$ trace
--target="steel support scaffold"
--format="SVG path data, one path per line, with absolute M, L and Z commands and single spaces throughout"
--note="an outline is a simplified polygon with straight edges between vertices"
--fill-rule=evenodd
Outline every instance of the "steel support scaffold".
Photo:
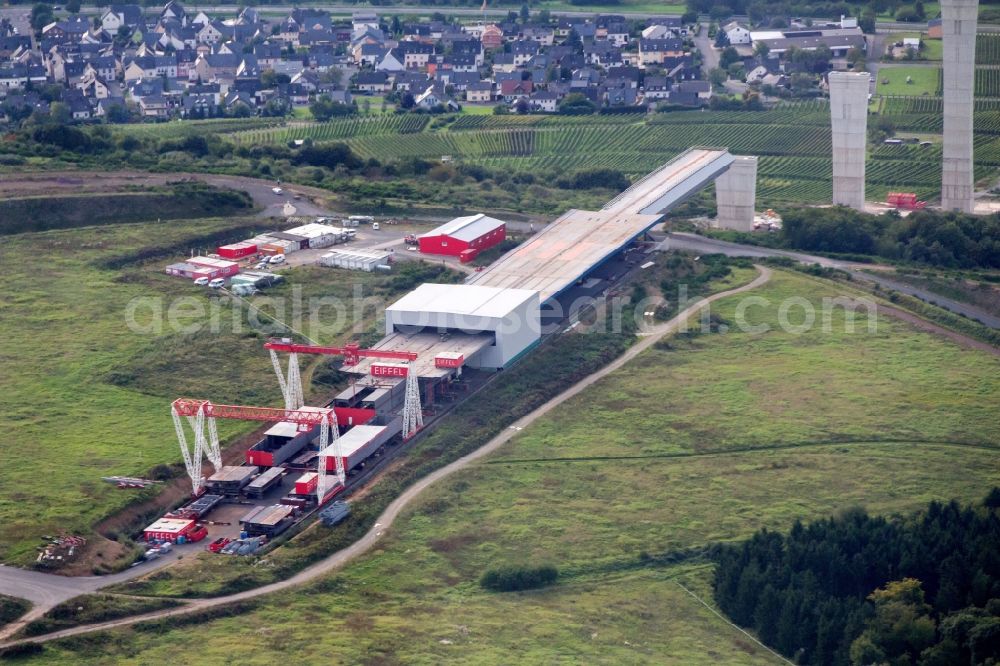
M 363 349 L 356 343 L 348 343 L 342 347 L 298 344 L 293 342 L 288 338 L 272 338 L 264 345 L 270 354 L 273 367 L 284 398 L 286 409 L 299 409 L 304 403 L 304 395 L 298 358 L 298 353 L 343 356 L 343 367 L 356 366 L 362 358 L 375 358 L 406 363 L 416 360 L 418 355 L 414 352 L 390 350 Z M 413 433 L 423 425 L 420 403 L 419 390 L 414 386 L 414 397 L 410 397 L 410 386 L 408 382 L 406 400 L 416 405 L 415 415 L 411 414 L 411 420 L 414 424 Z M 277 352 L 281 351 L 289 354 L 287 371 L 283 371 Z M 406 415 L 404 409 L 404 435 L 406 431 Z
M 316 427 L 320 428 L 320 452 L 324 451 L 333 443 L 338 483 L 344 485 L 346 478 L 341 452 L 337 445 L 339 434 L 336 412 L 331 408 L 311 409 L 288 409 L 214 404 L 206 400 L 179 398 L 172 403 L 171 409 L 186 468 L 191 479 L 194 494 L 199 494 L 204 484 L 201 470 L 203 454 L 207 455 L 217 471 L 222 465 L 215 418 L 251 421 L 274 422 L 288 422 L 296 424 L 299 431 L 307 432 Z M 318 465 L 317 502 L 322 503 L 329 491 L 325 457 L 320 455 Z M 195 439 L 193 452 L 189 449 L 181 417 L 186 417 L 194 430 Z

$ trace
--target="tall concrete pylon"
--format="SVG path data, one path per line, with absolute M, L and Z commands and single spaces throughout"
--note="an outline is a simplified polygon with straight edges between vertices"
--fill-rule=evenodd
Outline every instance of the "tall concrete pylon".
M 838 71 L 829 73 L 830 106 L 831 112 L 833 174 L 833 203 L 863 211 L 865 207 L 865 175 L 867 132 L 868 98 L 870 83 L 870 74 L 863 72 L 844 72 Z
M 943 209 L 971 213 L 974 207 L 973 142 L 973 124 L 976 38 L 978 14 L 978 0 L 941 0 L 943 43 L 943 160 L 941 200 Z
M 715 225 L 721 228 L 742 231 L 752 231 L 754 221 L 758 157 L 754 156 L 735 156 L 735 161 L 730 165 L 729 169 L 715 180 L 717 207 L 717 214 Z

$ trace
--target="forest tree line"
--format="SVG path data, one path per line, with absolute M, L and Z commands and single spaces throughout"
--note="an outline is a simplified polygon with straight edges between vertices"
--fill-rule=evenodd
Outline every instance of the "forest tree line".
M 916 664 L 922 666 L 998 664 L 1000 655 L 1000 488 L 995 488 L 980 505 L 933 502 L 916 516 L 890 518 L 871 516 L 861 509 L 852 509 L 839 516 L 805 525 L 797 521 L 787 535 L 761 530 L 744 543 L 720 548 L 714 588 L 717 604 L 735 622 L 756 632 L 763 642 L 800 664 Z

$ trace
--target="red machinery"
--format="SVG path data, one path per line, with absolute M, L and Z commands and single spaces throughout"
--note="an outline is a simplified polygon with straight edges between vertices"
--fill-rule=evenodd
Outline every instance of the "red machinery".
M 288 338 L 271 338 L 264 346 L 269 350 L 274 370 L 277 376 L 287 409 L 297 409 L 304 404 L 303 391 L 298 360 L 298 353 L 344 356 L 343 366 L 352 366 L 357 364 L 361 358 L 378 358 L 408 362 L 416 359 L 418 354 L 411 352 L 367 349 L 363 349 L 356 343 L 349 343 L 342 347 L 300 344 L 294 343 Z M 286 377 L 277 354 L 278 351 L 289 353 L 289 362 Z
M 389 360 L 412 361 L 417 358 L 417 354 L 412 352 L 370 349 L 361 349 L 357 343 L 348 343 L 341 347 L 297 344 L 286 338 L 273 338 L 264 345 L 266 349 L 273 351 L 280 351 L 292 353 L 300 353 L 344 356 L 344 366 L 356 365 L 363 358 L 377 358 Z
M 363 349 L 356 343 L 348 343 L 341 347 L 299 344 L 293 342 L 288 338 L 272 338 L 263 346 L 270 351 L 272 363 L 280 385 L 287 409 L 299 409 L 304 403 L 303 390 L 298 360 L 298 353 L 344 356 L 343 366 L 352 366 L 358 364 L 362 358 L 373 358 L 408 363 L 417 359 L 418 355 L 414 352 L 371 349 Z M 403 364 L 388 375 L 383 369 L 394 364 L 372 365 L 372 376 L 381 376 L 406 377 L 407 382 L 403 415 L 403 438 L 409 438 L 423 426 L 423 420 L 417 378 L 414 373 L 409 373 L 407 367 Z M 277 355 L 278 351 L 289 353 L 287 376 L 282 371 L 280 360 Z
M 203 451 L 207 453 L 217 471 L 221 466 L 221 457 L 215 423 L 215 418 L 271 422 L 294 422 L 300 431 L 306 432 L 315 427 L 320 426 L 320 451 L 324 450 L 339 438 L 336 411 L 332 408 L 284 409 L 214 404 L 206 400 L 181 398 L 174 401 L 171 409 L 186 468 L 191 479 L 194 496 L 201 493 L 203 481 L 201 472 Z M 320 455 L 318 466 L 317 502 L 321 505 L 329 492 L 326 483 L 326 460 Z M 194 431 L 195 441 L 193 453 L 189 451 L 181 417 L 187 417 Z M 336 473 L 341 488 L 346 481 L 339 451 L 335 453 L 337 463 Z
M 907 210 L 919 210 L 924 209 L 927 205 L 925 201 L 918 201 L 915 193 L 892 192 L 888 194 L 887 203 L 897 208 Z

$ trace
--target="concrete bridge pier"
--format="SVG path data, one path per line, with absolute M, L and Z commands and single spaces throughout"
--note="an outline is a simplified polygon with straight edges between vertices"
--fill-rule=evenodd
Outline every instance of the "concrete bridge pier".
M 757 156 L 736 156 L 729 169 L 715 180 L 717 207 L 716 227 L 741 231 L 752 231 L 755 212 L 757 170 L 758 160 Z

